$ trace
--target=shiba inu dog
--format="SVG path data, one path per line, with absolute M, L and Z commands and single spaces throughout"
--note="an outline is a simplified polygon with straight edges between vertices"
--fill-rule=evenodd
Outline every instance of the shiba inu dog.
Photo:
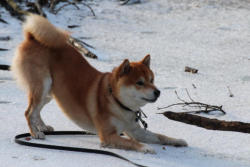
M 64 113 L 75 123 L 82 128 L 98 134 L 101 142 L 102 146 L 136 151 L 148 153 L 154 153 L 153 149 L 145 143 L 156 143 L 165 145 L 182 146 L 188 146 L 184 140 L 171 138 L 166 136 L 154 133 L 144 129 L 135 121 L 137 117 L 135 113 L 145 104 L 155 102 L 161 93 L 154 84 L 154 75 L 150 68 L 150 55 L 145 56 L 140 62 L 130 62 L 126 58 L 118 67 L 114 68 L 112 72 L 103 73 L 91 66 L 79 52 L 68 43 L 69 33 L 55 27 L 46 19 L 37 15 L 32 15 L 27 17 L 26 21 L 23 26 L 23 30 L 25 39 L 18 47 L 12 65 L 12 70 L 18 83 L 26 89 L 28 97 L 28 106 L 25 114 L 32 137 L 39 139 L 45 139 L 44 131 L 53 131 L 52 127 L 46 125 L 40 116 L 40 111 L 53 97 Z M 125 133 L 127 137 L 120 137 L 121 133 Z

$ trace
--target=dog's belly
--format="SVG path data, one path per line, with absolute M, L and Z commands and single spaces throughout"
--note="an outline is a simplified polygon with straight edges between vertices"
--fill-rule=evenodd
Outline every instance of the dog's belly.
M 69 100 L 67 101 L 62 100 L 64 99 L 57 98 L 55 95 L 54 98 L 55 98 L 57 103 L 68 118 L 81 128 L 88 131 L 95 133 L 96 131 L 95 127 L 90 117 L 90 116 L 84 108 L 76 104 L 73 103 L 75 102 L 70 102 Z
M 99 83 L 100 79 L 103 74 L 95 69 L 84 59 L 82 59 L 82 55 L 70 47 L 66 48 L 58 54 L 52 55 L 50 67 L 51 67 L 52 83 L 52 87 L 51 92 L 57 103 L 61 108 L 66 115 L 75 123 L 82 128 L 94 132 L 95 128 L 92 117 L 96 114 L 97 110 L 97 102 Z

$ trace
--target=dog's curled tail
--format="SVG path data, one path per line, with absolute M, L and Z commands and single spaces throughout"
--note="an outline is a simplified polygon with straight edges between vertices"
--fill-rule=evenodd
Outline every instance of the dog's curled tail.
M 41 16 L 32 14 L 28 16 L 27 16 L 26 20 L 23 26 L 23 31 L 26 39 L 34 38 L 36 40 L 43 45 L 44 45 L 51 48 L 58 48 L 62 47 L 66 45 L 68 40 L 70 36 L 70 33 L 64 30 L 62 30 L 54 26 L 45 18 Z

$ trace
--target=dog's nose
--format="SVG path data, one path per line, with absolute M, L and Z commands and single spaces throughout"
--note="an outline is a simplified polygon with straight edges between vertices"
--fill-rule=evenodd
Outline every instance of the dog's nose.
M 156 96 L 157 99 L 160 95 L 160 91 L 157 89 L 155 89 L 154 91 L 154 95 Z

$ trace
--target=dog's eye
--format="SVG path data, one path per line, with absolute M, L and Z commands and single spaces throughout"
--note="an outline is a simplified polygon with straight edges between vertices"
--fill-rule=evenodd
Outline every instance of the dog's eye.
M 154 81 L 154 79 L 151 79 L 150 82 L 153 83 Z
M 138 85 L 141 86 L 145 85 L 144 84 L 144 82 L 143 81 L 139 81 L 135 83 Z

